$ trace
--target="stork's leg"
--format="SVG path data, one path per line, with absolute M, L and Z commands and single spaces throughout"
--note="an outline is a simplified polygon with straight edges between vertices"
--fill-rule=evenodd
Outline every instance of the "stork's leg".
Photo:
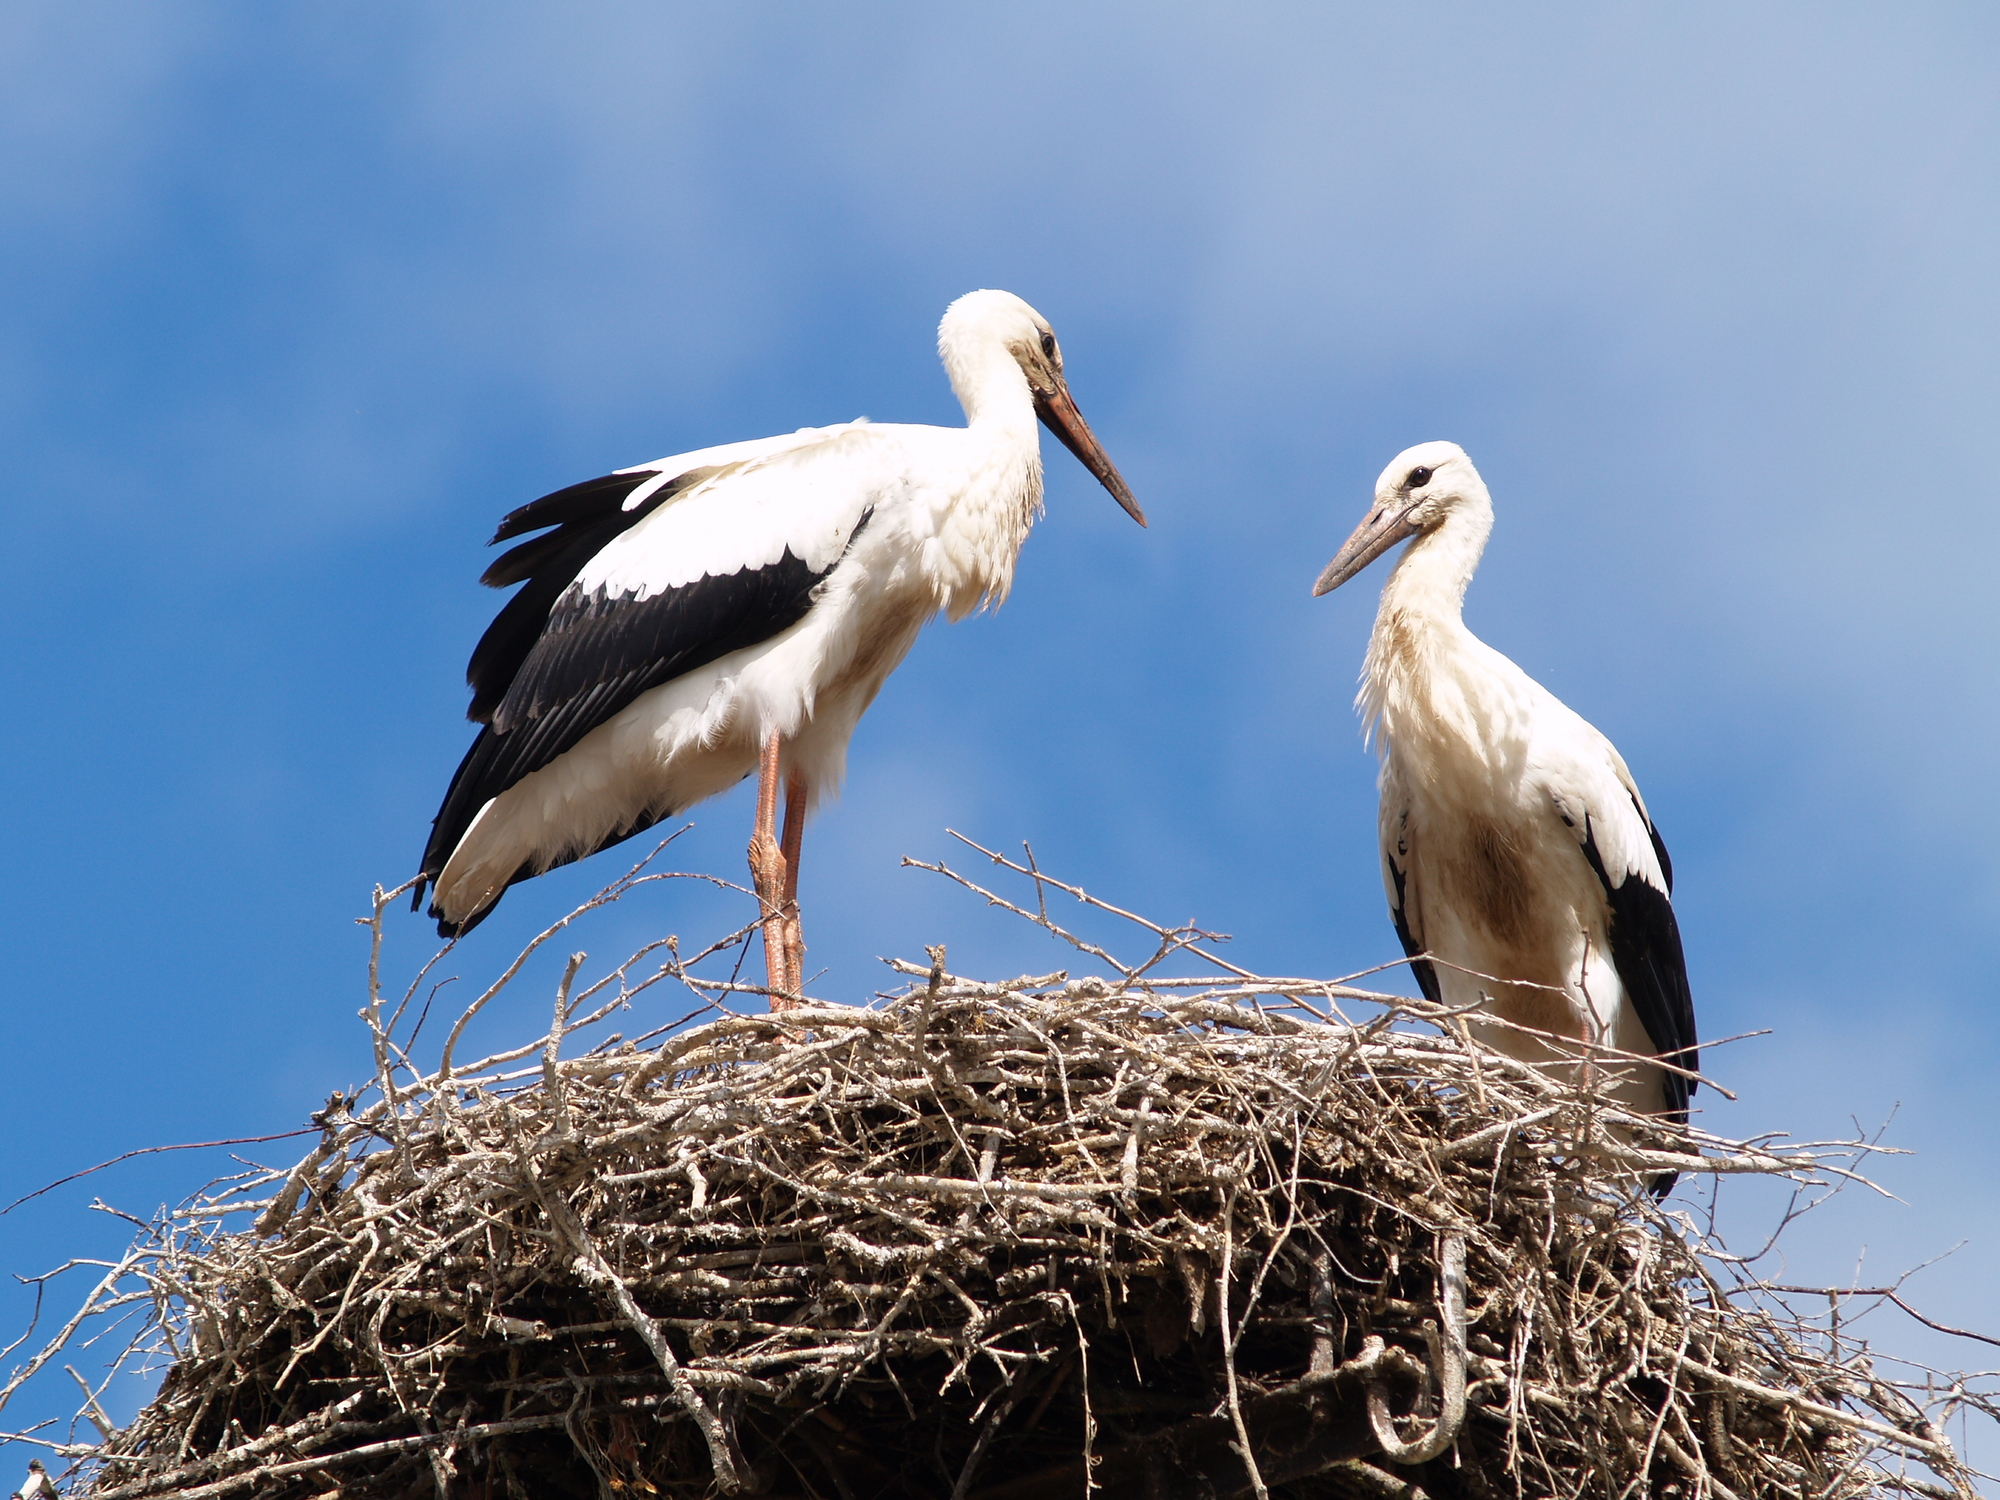
M 787 883 L 785 854 L 779 843 L 776 828 L 776 807 L 779 776 L 780 738 L 774 731 L 768 738 L 760 755 L 758 800 L 755 830 L 747 851 L 754 889 L 759 900 L 770 1007 L 773 1011 L 791 1008 L 794 989 L 786 959 L 785 904 Z
M 789 977 L 788 992 L 802 995 L 804 947 L 797 895 L 803 827 L 806 813 L 807 787 L 803 777 L 795 774 L 788 780 L 782 847 L 784 874 L 781 909 L 784 926 L 784 951 Z

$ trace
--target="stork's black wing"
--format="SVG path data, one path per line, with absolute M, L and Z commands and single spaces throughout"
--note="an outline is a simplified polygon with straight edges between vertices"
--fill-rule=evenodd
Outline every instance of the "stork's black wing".
M 702 468 L 678 476 L 628 511 L 624 501 L 656 471 L 609 475 L 553 493 L 518 509 L 500 523 L 495 543 L 543 528 L 554 529 L 509 550 L 481 578 L 494 587 L 523 584 L 482 637 L 467 669 L 473 697 L 468 715 L 484 725 L 451 781 L 423 855 L 416 897 L 440 872 L 485 802 L 557 758 L 648 690 L 791 627 L 809 611 L 814 591 L 839 560 L 814 569 L 786 547 L 775 562 L 704 576 L 650 593 L 585 591 L 576 579 L 595 556 L 661 505 L 716 471 Z
M 1432 961 L 1418 957 L 1426 951 L 1425 943 L 1416 935 L 1411 919 L 1408 884 L 1410 849 L 1407 805 L 1386 786 L 1379 813 L 1379 831 L 1385 881 L 1391 916 L 1400 943 L 1411 962 L 1410 969 L 1425 998 L 1435 1004 L 1442 1004 L 1442 990 Z
M 1675 1067 L 1693 1071 L 1698 1061 L 1696 1022 L 1680 933 L 1668 893 L 1636 869 L 1621 870 L 1614 879 L 1600 850 L 1590 813 L 1584 815 L 1583 851 L 1605 892 L 1610 910 L 1610 940 L 1613 962 L 1641 1023 L 1661 1059 Z M 1668 1116 L 1681 1123 L 1687 1120 L 1689 1099 L 1697 1087 L 1694 1080 L 1672 1072 L 1662 1074 Z M 1670 869 L 1662 840 L 1634 799 L 1634 806 L 1658 854 L 1663 874 Z
M 1425 998 L 1434 1004 L 1442 1004 L 1442 992 L 1433 964 L 1427 958 L 1418 957 L 1426 951 L 1425 945 L 1415 937 L 1407 919 L 1406 904 L 1406 875 L 1392 860 L 1385 864 L 1394 886 L 1394 899 L 1391 909 L 1392 920 L 1399 940 L 1406 954 L 1411 960 L 1410 969 Z

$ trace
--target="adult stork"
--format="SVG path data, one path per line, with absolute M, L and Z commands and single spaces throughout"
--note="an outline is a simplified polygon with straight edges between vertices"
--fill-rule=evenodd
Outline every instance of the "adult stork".
M 1462 601 L 1492 527 L 1487 486 L 1457 444 L 1433 441 L 1406 450 L 1381 473 L 1369 513 L 1318 577 L 1315 596 L 1337 589 L 1396 543 L 1411 539 L 1385 585 L 1366 655 L 1357 706 L 1381 753 L 1379 830 L 1384 881 L 1392 918 L 1423 994 L 1434 1003 L 1476 1007 L 1505 1024 L 1480 1027 L 1497 1048 L 1531 1062 L 1589 1052 L 1611 1098 L 1631 1110 L 1686 1121 L 1695 1068 L 1697 1033 L 1679 932 L 1672 907 L 1670 858 L 1623 758 L 1603 735 L 1463 624 Z M 1670 1066 L 1631 1061 L 1647 1054 Z
M 811 803 L 839 786 L 854 725 L 933 615 L 957 619 L 1008 594 L 1017 555 L 1043 500 L 1037 421 L 1047 424 L 1138 523 L 1146 518 L 1069 395 L 1059 346 L 1047 320 L 1014 294 L 981 289 L 954 301 L 939 324 L 938 350 L 968 421 L 963 429 L 856 422 L 680 454 L 570 486 L 518 508 L 500 522 L 493 543 L 542 532 L 498 557 L 481 581 L 495 587 L 523 584 L 478 642 L 468 668 L 471 719 L 483 726 L 450 783 L 421 862 L 416 900 L 429 882 L 440 935 L 456 936 L 478 924 L 510 885 L 621 841 L 752 774 L 760 775 L 756 825 L 749 852 L 774 1006 L 798 995 L 802 954 L 796 898 L 802 828 Z M 782 841 L 775 825 L 780 784 L 786 805 Z

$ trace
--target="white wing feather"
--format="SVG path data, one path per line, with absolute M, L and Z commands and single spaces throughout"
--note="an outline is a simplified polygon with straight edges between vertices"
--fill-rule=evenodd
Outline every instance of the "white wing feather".
M 1669 885 L 1655 849 L 1638 791 L 1621 756 L 1605 735 L 1545 691 L 1540 711 L 1535 715 L 1536 735 L 1529 749 L 1529 772 L 1546 787 L 1558 814 L 1569 824 L 1581 845 L 1587 836 L 1594 840 L 1606 873 L 1615 885 L 1635 874 L 1665 894 Z
M 611 597 L 628 594 L 641 599 L 684 585 L 704 576 L 722 576 L 775 564 L 787 549 L 818 573 L 838 559 L 864 512 L 904 481 L 908 462 L 899 445 L 865 421 L 692 452 L 635 469 L 659 468 L 663 482 L 698 469 L 716 469 L 612 541 L 580 570 L 575 585 L 587 594 L 601 588 Z

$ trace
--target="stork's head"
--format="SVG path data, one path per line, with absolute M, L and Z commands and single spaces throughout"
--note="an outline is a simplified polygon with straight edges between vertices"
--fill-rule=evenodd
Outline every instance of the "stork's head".
M 1000 290 L 980 290 L 966 294 L 949 306 L 939 327 L 938 351 L 969 420 L 976 423 L 984 412 L 1024 383 L 1037 416 L 1091 472 L 1128 513 L 1144 527 L 1145 518 L 1125 481 L 1109 459 L 1071 397 L 1064 377 L 1061 351 L 1049 323 L 1021 298 Z
M 1448 441 L 1432 441 L 1409 448 L 1392 460 L 1378 479 L 1370 511 L 1319 576 L 1313 591 L 1315 596 L 1326 594 L 1361 572 L 1377 557 L 1402 540 L 1438 530 L 1454 515 L 1469 507 L 1488 512 L 1490 505 L 1484 483 L 1460 446 Z

